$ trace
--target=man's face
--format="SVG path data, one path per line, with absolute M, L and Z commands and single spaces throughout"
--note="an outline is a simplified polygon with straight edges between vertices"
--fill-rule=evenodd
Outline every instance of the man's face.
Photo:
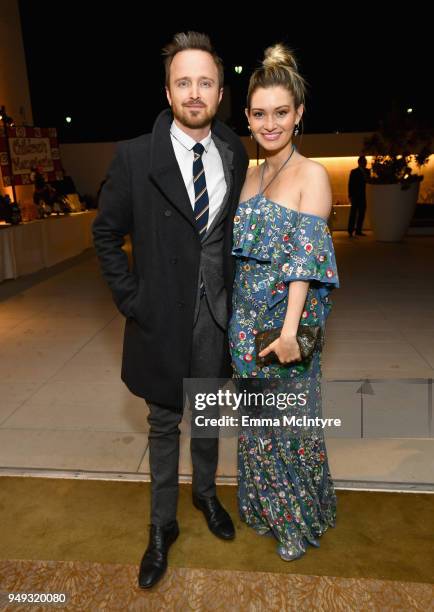
M 171 63 L 169 85 L 166 89 L 166 94 L 174 116 L 180 126 L 184 126 L 190 129 L 201 129 L 209 125 L 216 114 L 223 92 L 219 85 L 218 76 L 218 70 L 213 58 L 209 53 L 201 50 L 185 50 L 176 54 Z

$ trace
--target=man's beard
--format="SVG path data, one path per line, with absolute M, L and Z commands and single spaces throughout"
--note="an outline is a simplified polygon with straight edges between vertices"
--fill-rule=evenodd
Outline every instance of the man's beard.
M 210 125 L 218 109 L 209 109 L 205 107 L 196 113 L 183 106 L 180 108 L 176 107 L 172 107 L 172 111 L 175 118 L 181 124 L 190 129 L 200 129 Z

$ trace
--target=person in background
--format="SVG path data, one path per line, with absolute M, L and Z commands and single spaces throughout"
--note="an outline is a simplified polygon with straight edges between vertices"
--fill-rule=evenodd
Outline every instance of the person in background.
M 366 209 L 366 180 L 369 175 L 369 171 L 367 168 L 367 161 L 365 156 L 358 157 L 358 167 L 351 170 L 348 185 L 348 196 L 351 204 L 351 208 L 349 217 L 348 230 L 349 237 L 352 238 L 354 233 L 354 228 L 356 236 L 365 236 L 366 234 L 362 232 L 364 218 Z

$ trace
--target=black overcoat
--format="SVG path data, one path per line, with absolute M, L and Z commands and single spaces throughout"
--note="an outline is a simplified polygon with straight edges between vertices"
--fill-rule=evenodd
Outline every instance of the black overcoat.
M 102 272 L 110 287 L 116 305 L 126 318 L 121 377 L 131 392 L 150 401 L 179 411 L 182 401 L 182 379 L 189 376 L 194 314 L 201 249 L 201 242 L 195 226 L 192 208 L 174 152 L 170 137 L 171 111 L 166 109 L 156 120 L 152 133 L 119 143 L 100 196 L 98 213 L 93 225 L 94 244 L 101 264 Z M 225 225 L 224 250 L 224 272 L 229 308 L 234 274 L 234 261 L 231 255 L 232 241 L 232 223 L 248 163 L 248 159 L 241 141 L 225 124 L 217 120 L 212 125 L 212 133 L 227 143 L 233 153 L 232 185 Z M 133 266 L 129 268 L 127 255 L 122 248 L 126 234 L 131 236 Z M 226 358 L 219 375 L 229 375 L 228 363 Z

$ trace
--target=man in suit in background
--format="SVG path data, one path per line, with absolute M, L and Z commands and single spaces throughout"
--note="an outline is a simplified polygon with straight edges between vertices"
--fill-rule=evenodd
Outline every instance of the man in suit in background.
M 353 237 L 354 228 L 356 227 L 356 235 L 361 236 L 365 236 L 362 230 L 366 207 L 366 179 L 369 174 L 369 170 L 367 170 L 367 161 L 365 156 L 358 157 L 358 167 L 351 170 L 348 185 L 348 195 L 351 205 L 348 228 L 349 238 Z
M 149 406 L 149 440 L 151 483 L 151 524 L 149 544 L 140 565 L 139 587 L 150 588 L 166 571 L 168 550 L 179 534 L 176 517 L 178 493 L 179 426 L 182 416 L 183 378 L 216 378 L 231 375 L 226 331 L 234 273 L 232 255 L 232 222 L 248 164 L 247 155 L 238 137 L 215 117 L 223 92 L 223 66 L 206 35 L 189 32 L 177 34 L 165 49 L 166 93 L 171 108 L 159 115 L 150 134 L 119 144 L 100 197 L 99 212 L 93 226 L 94 240 L 103 272 L 119 309 L 126 317 L 122 371 L 122 379 L 133 393 L 144 398 Z M 235 536 L 233 522 L 216 497 L 215 477 L 218 458 L 218 438 L 191 437 L 193 504 L 204 513 L 211 532 L 224 540 Z M 134 266 L 129 270 L 127 257 L 122 248 L 126 233 L 131 235 Z

